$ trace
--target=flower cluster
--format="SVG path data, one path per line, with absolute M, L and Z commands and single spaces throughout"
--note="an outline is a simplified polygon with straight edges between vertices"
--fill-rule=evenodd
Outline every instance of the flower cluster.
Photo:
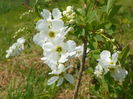
M 72 6 L 67 6 L 66 10 L 64 12 L 63 10 L 63 15 L 69 24 L 73 24 L 75 22 L 74 18 L 75 20 L 76 13 L 74 11 Z
M 111 52 L 110 52 L 106 50 L 105 50 L 103 51 L 102 51 L 100 55 L 100 59 L 98 59 L 98 65 L 96 66 L 94 74 L 98 77 L 102 77 L 100 76 L 107 74 L 109 71 L 111 75 L 114 79 L 114 80 L 119 81 L 123 81 L 126 76 L 128 73 L 124 68 L 122 68 L 120 64 L 117 64 L 118 60 L 118 55 L 119 57 L 118 52 L 114 53 L 111 57 Z
M 18 55 L 24 50 L 24 46 L 25 40 L 22 36 L 22 38 L 19 38 L 16 43 L 13 44 L 6 52 L 7 52 L 6 57 L 7 58 Z
M 33 41 L 38 45 L 42 47 L 43 51 L 43 58 L 41 58 L 44 62 L 44 63 L 48 65 L 51 70 L 52 71 L 48 74 L 56 75 L 52 77 L 48 80 L 48 85 L 50 85 L 56 82 L 57 80 L 57 86 L 60 86 L 63 82 L 64 79 L 71 83 L 75 83 L 74 82 L 73 76 L 67 73 L 67 70 L 73 66 L 69 65 L 66 66 L 66 64 L 69 60 L 71 58 L 79 57 L 82 55 L 83 51 L 83 47 L 82 45 L 77 47 L 75 42 L 72 40 L 65 41 L 65 37 L 68 33 L 70 29 L 68 26 L 65 26 L 64 22 L 62 19 L 62 13 L 58 8 L 54 8 L 51 13 L 49 10 L 44 9 L 41 13 L 43 19 L 39 20 L 36 25 L 36 28 L 38 32 L 33 38 Z

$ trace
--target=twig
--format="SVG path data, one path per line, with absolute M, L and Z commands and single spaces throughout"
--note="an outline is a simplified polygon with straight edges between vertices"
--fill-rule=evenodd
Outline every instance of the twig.
M 83 69 L 85 65 L 86 58 L 87 52 L 87 41 L 84 37 L 83 39 L 84 47 L 83 51 L 82 62 L 82 66 L 81 64 L 80 69 L 77 83 L 76 84 L 74 92 L 73 99 L 77 99 L 78 92 L 80 85 L 83 71 Z

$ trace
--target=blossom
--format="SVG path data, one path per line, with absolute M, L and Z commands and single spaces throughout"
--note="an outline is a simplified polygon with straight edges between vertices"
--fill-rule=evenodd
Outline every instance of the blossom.
M 124 79 L 128 73 L 125 69 L 121 67 L 120 63 L 118 64 L 117 65 L 118 59 L 118 52 L 115 53 L 111 55 L 111 52 L 107 50 L 103 50 L 105 51 L 102 51 L 100 55 L 100 59 L 98 59 L 98 65 L 96 66 L 94 74 L 98 77 L 102 77 L 101 76 L 106 74 L 106 73 L 110 72 L 111 76 L 115 79 L 113 80 L 120 81 L 124 81 Z
M 120 68 L 115 69 L 111 71 L 111 75 L 114 79 L 114 80 L 118 81 L 122 81 L 120 82 L 124 81 L 125 78 L 128 73 L 127 70 L 124 69 L 120 67 Z
M 41 13 L 41 14 L 43 17 L 43 19 L 39 20 L 36 24 L 36 29 L 38 32 L 33 38 L 33 40 L 35 43 L 43 48 L 43 55 L 44 57 L 40 59 L 43 60 L 45 64 L 49 65 L 48 66 L 51 70 L 50 75 L 55 75 L 48 80 L 48 85 L 50 85 L 56 82 L 57 80 L 57 86 L 60 86 L 63 82 L 65 78 L 69 83 L 74 83 L 74 81 L 73 76 L 69 74 L 66 72 L 71 66 L 65 66 L 71 57 L 72 58 L 79 57 L 82 55 L 83 51 L 83 47 L 82 45 L 77 47 L 75 42 L 73 40 L 69 40 L 65 41 L 65 37 L 67 34 L 72 28 L 70 27 L 65 26 L 64 20 L 62 20 L 62 14 L 58 8 L 56 8 L 52 10 L 52 14 L 49 10 L 44 9 Z M 72 17 L 73 19 L 74 13 L 70 5 L 66 10 L 67 10 L 67 14 L 71 15 L 72 16 L 67 16 L 70 20 L 68 21 L 70 21 Z
M 99 64 L 98 64 L 95 69 L 95 70 L 94 74 L 98 77 L 101 77 L 103 75 L 103 71 L 104 71 L 102 66 Z
M 76 21 L 74 20 L 76 15 L 74 11 L 72 6 L 67 6 L 66 10 L 64 12 L 63 10 L 63 15 L 68 23 L 71 24 L 72 24 Z
M 48 74 L 55 74 L 56 76 L 51 77 L 48 81 L 48 85 L 50 85 L 56 82 L 57 81 L 58 81 L 57 84 L 57 86 L 60 86 L 63 82 L 65 78 L 69 83 L 73 84 L 74 83 L 74 79 L 72 75 L 65 73 L 66 70 L 72 67 L 70 66 L 66 67 L 62 64 L 59 64 L 59 66 L 57 66 L 57 68 L 53 71 L 50 73 Z M 60 75 L 61 73 L 62 75 Z M 62 73 L 63 73 L 64 74 L 62 74 Z
M 42 46 L 45 42 L 53 40 L 57 38 L 60 38 L 64 40 L 65 39 L 65 35 L 69 32 L 70 28 L 64 26 L 64 22 L 60 20 L 56 20 L 52 21 L 51 25 L 52 23 L 51 27 L 49 27 L 49 23 L 45 22 L 44 20 L 40 20 L 37 24 L 36 29 L 40 32 L 36 34 L 33 38 L 33 40 L 34 42 L 42 47 Z
M 25 40 L 22 36 L 22 38 L 19 38 L 16 43 L 15 43 L 10 47 L 9 48 L 6 52 L 7 52 L 6 57 L 6 58 L 10 58 L 9 57 L 18 55 L 24 50 L 24 46 Z
M 109 51 L 105 50 L 103 51 L 102 51 L 100 55 L 100 59 L 98 59 L 99 64 L 102 65 L 105 71 L 105 73 L 109 71 L 108 70 L 112 68 L 116 68 L 118 66 L 116 65 L 118 58 L 118 53 L 117 52 L 115 53 L 111 56 L 111 53 Z
M 75 41 L 69 40 L 66 42 L 65 43 L 62 39 L 58 38 L 56 39 L 52 42 L 48 42 L 44 44 L 43 45 L 44 52 L 44 56 L 47 57 L 45 61 L 47 62 L 49 60 L 47 59 L 51 59 L 52 62 L 54 59 L 56 65 L 57 61 L 61 63 L 65 63 L 68 59 L 68 58 L 72 57 L 76 54 L 75 49 L 76 47 L 76 43 L 74 42 Z M 54 57 L 52 60 L 51 58 L 54 56 Z

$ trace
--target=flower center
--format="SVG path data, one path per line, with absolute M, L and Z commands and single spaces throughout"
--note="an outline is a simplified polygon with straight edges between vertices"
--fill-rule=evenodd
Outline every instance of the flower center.
M 55 32 L 51 31 L 50 33 L 49 31 L 49 37 L 54 38 L 55 36 Z
M 62 47 L 60 46 L 59 45 L 56 49 L 57 52 L 60 53 L 63 51 Z
M 115 64 L 112 62 L 110 62 L 110 64 Z

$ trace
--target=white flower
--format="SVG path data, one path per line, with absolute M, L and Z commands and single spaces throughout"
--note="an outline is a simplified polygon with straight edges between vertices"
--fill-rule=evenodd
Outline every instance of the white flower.
M 16 43 L 15 43 L 10 47 L 9 48 L 6 52 L 7 52 L 6 57 L 6 58 L 10 58 L 9 57 L 18 55 L 24 50 L 24 46 L 25 40 L 22 36 L 22 38 L 19 38 Z
M 75 48 L 76 50 L 76 43 L 74 41 L 70 40 L 68 40 L 65 44 L 65 51 L 66 49 L 65 53 L 62 54 L 59 60 L 60 63 L 66 63 L 64 62 L 68 61 L 69 58 L 71 58 L 75 57 L 76 53 Z
M 127 70 L 124 69 L 120 67 L 120 68 L 115 69 L 111 71 L 111 75 L 114 79 L 114 80 L 122 82 L 122 80 L 123 82 L 125 78 L 128 73 Z
M 46 22 L 42 20 L 41 19 L 39 23 L 38 21 L 36 28 L 40 33 L 37 33 L 33 38 L 33 40 L 34 42 L 42 47 L 42 46 L 46 41 L 50 41 L 54 39 L 59 38 L 64 40 L 65 38 L 65 36 L 69 31 L 71 29 L 64 26 L 64 22 L 60 20 L 56 20 L 52 21 L 51 25 L 52 23 L 51 27 L 48 27 L 49 24 Z
M 72 12 L 73 11 L 73 7 L 71 6 L 67 6 L 66 11 L 68 12 Z
M 25 39 L 22 37 L 18 39 L 17 42 L 17 43 L 22 44 L 26 43 L 25 42 Z
M 102 51 L 100 55 L 100 59 L 98 59 L 99 64 L 102 65 L 106 72 L 108 72 L 108 70 L 112 68 L 116 68 L 118 66 L 116 65 L 118 58 L 118 53 L 117 52 L 115 53 L 111 56 L 111 53 L 109 51 L 105 50 L 103 51 Z
M 74 41 L 70 40 L 66 42 L 63 42 L 62 39 L 58 38 L 56 39 L 52 42 L 48 42 L 44 44 L 43 43 L 44 55 L 46 57 L 52 56 L 56 57 L 57 61 L 60 59 L 60 62 L 63 63 L 67 61 L 69 57 L 75 56 L 73 55 L 77 53 L 75 52 L 76 44 Z
M 76 15 L 74 11 L 72 6 L 67 6 L 66 10 L 64 12 L 63 10 L 63 15 L 65 18 L 67 23 L 68 22 L 70 24 L 72 24 L 76 21 L 74 20 Z
M 109 51 L 105 50 L 103 51 L 102 51 L 100 55 L 100 59 L 98 59 L 98 65 L 96 66 L 94 74 L 98 77 L 102 77 L 101 76 L 106 74 L 106 73 L 110 72 L 111 76 L 115 79 L 113 80 L 120 81 L 124 81 L 124 79 L 128 73 L 125 69 L 122 68 L 120 64 L 117 64 L 118 58 L 118 52 L 114 53 L 111 57 L 111 53 Z
M 57 81 L 58 81 L 57 84 L 57 86 L 60 86 L 63 82 L 65 78 L 69 83 L 73 84 L 74 83 L 74 79 L 72 75 L 65 73 L 66 70 L 72 67 L 70 66 L 66 67 L 62 64 L 58 64 L 60 65 L 56 67 L 58 68 L 56 69 L 50 73 L 48 74 L 54 74 L 59 76 L 57 76 L 51 77 L 48 81 L 48 85 L 50 85 L 56 82 Z M 63 73 L 65 74 L 62 74 Z M 63 75 L 60 75 L 61 74 Z
M 98 77 L 101 77 L 103 75 L 103 71 L 104 71 L 102 66 L 99 64 L 98 64 L 95 69 L 95 70 L 94 74 Z

